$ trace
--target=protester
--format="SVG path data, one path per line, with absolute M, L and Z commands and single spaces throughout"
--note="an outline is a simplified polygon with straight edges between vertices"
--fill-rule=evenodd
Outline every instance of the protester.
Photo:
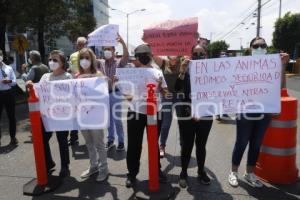
M 146 105 L 146 99 L 142 98 L 133 98 L 127 96 L 127 99 L 130 100 L 130 104 L 127 116 L 127 128 L 128 140 L 127 155 L 126 159 L 128 171 L 126 183 L 126 187 L 132 187 L 136 182 L 136 177 L 139 171 L 140 162 L 140 158 L 142 149 L 143 136 L 144 130 L 147 124 Z M 147 44 L 143 44 L 138 46 L 135 50 L 135 56 L 139 62 L 137 66 L 141 68 L 151 68 L 156 69 L 157 73 L 154 78 L 158 81 L 156 91 L 157 95 L 159 92 L 164 96 L 167 92 L 167 86 L 162 73 L 160 70 L 153 68 L 150 64 L 152 58 L 151 49 Z M 166 182 L 167 178 L 163 172 L 159 169 L 159 178 L 160 182 Z M 161 110 L 160 100 L 158 97 L 158 104 L 157 108 L 158 112 Z M 157 121 L 158 129 L 160 129 L 161 119 L 158 117 Z M 158 113 L 157 116 L 160 116 Z
M 185 103 L 180 106 L 180 115 L 178 120 L 179 126 L 180 135 L 181 143 L 181 169 L 179 185 L 183 188 L 187 187 L 187 176 L 188 178 L 187 170 L 191 156 L 192 151 L 195 141 L 196 149 L 196 155 L 198 167 L 198 178 L 199 182 L 205 185 L 210 185 L 210 179 L 207 175 L 204 169 L 204 165 L 206 156 L 206 145 L 210 130 L 211 130 L 213 119 L 212 121 L 212 117 L 207 117 L 202 119 L 198 119 L 192 118 L 191 113 L 191 98 L 190 100 L 191 93 L 190 76 L 188 71 L 188 67 L 189 59 L 185 59 L 182 63 L 180 69 L 180 73 L 176 82 L 175 89 L 178 91 L 183 90 L 184 94 L 184 99 L 181 101 Z M 192 60 L 196 60 L 203 59 L 207 58 L 207 53 L 204 47 L 198 44 L 192 48 Z
M 78 37 L 77 40 L 76 45 L 77 51 L 70 55 L 69 61 L 70 69 L 70 70 L 73 75 L 73 76 L 79 72 L 78 57 L 79 51 L 84 48 L 86 47 L 87 43 L 87 39 L 84 37 Z M 78 130 L 72 130 L 70 134 L 69 146 L 70 145 L 77 145 L 79 144 L 78 139 Z
M 41 84 L 45 82 L 52 81 L 72 79 L 72 75 L 66 72 L 66 60 L 65 56 L 63 52 L 59 50 L 53 50 L 49 56 L 48 62 L 51 72 L 44 74 L 41 78 L 39 82 Z M 63 131 L 56 131 L 56 135 L 58 142 L 61 161 L 61 169 L 59 175 L 61 177 L 65 177 L 70 175 L 69 165 L 70 161 L 69 155 L 68 138 L 69 130 Z M 52 158 L 51 151 L 49 144 L 49 141 L 52 136 L 53 132 L 46 132 L 43 124 L 43 134 L 45 153 L 46 165 L 48 173 L 52 173 L 52 171 L 56 164 L 55 163 Z M 27 85 L 33 85 L 33 82 L 27 82 Z
M 25 82 L 30 81 L 31 81 L 34 83 L 35 83 L 39 82 L 41 78 L 44 74 L 49 72 L 49 68 L 45 65 L 42 63 L 42 59 L 40 54 L 38 51 L 34 50 L 29 52 L 29 57 L 28 62 L 31 66 L 27 74 L 26 71 L 27 66 L 22 67 L 23 72 L 22 77 L 22 78 Z
M 114 147 L 115 129 L 118 136 L 118 143 L 117 150 L 122 152 L 125 148 L 124 143 L 124 132 L 122 123 L 121 118 L 122 113 L 120 112 L 121 108 L 122 96 L 118 88 L 113 88 L 111 83 L 116 73 L 116 67 L 123 67 L 127 65 L 129 59 L 129 55 L 128 50 L 124 41 L 121 36 L 118 35 L 117 41 L 123 46 L 123 54 L 122 58 L 118 59 L 115 56 L 115 47 L 112 46 L 103 48 L 104 52 L 104 59 L 100 59 L 101 65 L 101 70 L 105 76 L 107 76 L 109 80 L 110 115 L 110 123 L 108 131 L 108 141 L 106 145 L 107 150 Z
M 233 151 L 232 158 L 232 164 L 231 171 L 228 178 L 229 184 L 234 187 L 236 187 L 239 185 L 238 178 L 238 169 L 245 150 L 249 142 L 247 162 L 247 166 L 246 171 L 244 175 L 244 179 L 253 187 L 262 187 L 263 185 L 259 179 L 254 175 L 253 171 L 257 161 L 260 149 L 264 135 L 269 124 L 271 120 L 271 113 L 243 113 L 237 116 L 236 124 L 236 139 Z M 265 55 L 267 52 L 267 45 L 265 39 L 260 37 L 256 37 L 250 42 L 250 46 L 252 55 Z M 288 63 L 289 59 L 288 54 L 281 53 L 281 56 L 283 67 Z M 284 70 L 282 70 L 282 71 L 284 75 Z
M 109 170 L 108 172 L 107 159 L 107 153 L 105 148 L 104 135 L 104 129 L 92 129 L 88 130 L 80 130 L 85 140 L 87 148 L 89 153 L 90 161 L 90 168 L 85 171 L 81 174 L 81 178 L 87 178 L 96 173 L 99 172 L 96 180 L 100 182 L 105 180 L 108 176 Z M 76 76 L 79 78 L 104 77 L 102 73 L 97 71 L 96 66 L 96 57 L 92 50 L 87 48 L 84 48 L 79 51 L 78 57 L 80 58 L 78 60 L 79 72 Z
M 9 122 L 10 144 L 11 145 L 17 145 L 18 141 L 16 137 L 16 128 L 15 107 L 15 95 L 13 91 L 12 87 L 16 85 L 16 78 L 13 70 L 11 66 L 6 65 L 3 61 L 4 57 L 2 50 L 0 50 L 0 72 L 1 70 L 0 77 L 0 147 L 1 145 L 1 133 L 2 121 L 1 119 L 3 108 L 5 108 L 8 118 Z
M 165 151 L 166 143 L 172 121 L 173 115 L 173 109 L 175 105 L 176 113 L 180 112 L 179 111 L 178 106 L 176 106 L 180 101 L 180 92 L 175 91 L 175 83 L 179 74 L 180 64 L 181 63 L 180 56 L 168 56 L 168 60 L 155 56 L 153 58 L 156 64 L 162 69 L 164 77 L 166 81 L 168 88 L 169 94 L 162 98 L 162 123 L 160 133 L 160 157 L 164 157 L 165 155 Z

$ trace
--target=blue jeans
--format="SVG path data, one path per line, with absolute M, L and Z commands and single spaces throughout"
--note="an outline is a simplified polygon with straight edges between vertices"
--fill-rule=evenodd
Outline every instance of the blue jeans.
M 241 115 L 239 120 L 238 118 L 236 127 L 237 133 L 235 145 L 233 150 L 232 163 L 233 165 L 238 166 L 239 166 L 245 150 L 248 143 L 249 143 L 249 148 L 248 152 L 247 165 L 248 166 L 254 167 L 258 158 L 260 150 L 260 146 L 261 146 L 264 135 L 268 127 L 271 120 L 271 115 L 269 114 L 264 114 L 262 118 L 258 120 L 254 120 L 246 119 L 244 115 Z M 256 117 L 261 115 L 262 114 L 258 114 L 254 113 L 255 114 L 247 114 L 247 117 Z
M 116 128 L 116 133 L 118 136 L 118 142 L 120 143 L 124 143 L 124 134 L 123 125 L 121 120 L 122 114 L 121 107 L 122 109 L 121 101 L 122 103 L 122 94 L 118 91 L 114 92 L 112 92 L 109 94 L 110 112 L 110 124 L 108 130 L 108 140 L 109 142 L 113 142 L 115 138 L 115 130 Z
M 160 145 L 162 146 L 166 146 L 166 142 L 168 137 L 170 127 L 172 122 L 173 114 L 173 105 L 181 101 L 180 100 L 176 95 L 177 94 L 173 94 L 172 97 L 168 98 L 163 97 L 162 100 L 162 111 L 161 109 L 162 115 L 162 123 L 160 131 Z M 178 117 L 179 108 L 179 105 L 176 105 L 175 109 Z

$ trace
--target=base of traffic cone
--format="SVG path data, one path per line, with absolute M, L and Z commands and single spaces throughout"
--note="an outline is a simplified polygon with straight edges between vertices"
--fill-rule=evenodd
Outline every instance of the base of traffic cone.
M 179 193 L 179 188 L 175 188 L 169 183 L 161 183 L 160 182 L 158 191 L 154 192 L 149 191 L 148 185 L 148 181 L 142 181 L 144 182 L 139 182 L 134 188 L 135 193 L 134 197 L 137 199 L 153 199 L 158 200 L 165 199 L 169 199 L 175 196 L 176 193 Z M 178 191 L 175 190 L 177 189 Z
M 60 177 L 56 176 L 49 176 L 48 179 L 48 184 L 43 186 L 38 185 L 37 183 L 37 179 L 35 178 L 30 181 L 23 186 L 23 194 L 29 196 L 39 196 L 45 193 L 51 192 L 52 191 L 58 188 L 61 184 L 62 183 L 62 179 Z

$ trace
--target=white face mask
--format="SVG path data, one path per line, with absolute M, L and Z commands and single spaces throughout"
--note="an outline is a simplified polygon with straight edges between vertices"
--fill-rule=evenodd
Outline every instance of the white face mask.
M 112 56 L 112 52 L 108 50 L 106 50 L 105 49 L 104 54 L 105 59 L 110 59 Z
M 81 59 L 80 61 L 80 65 L 83 69 L 87 69 L 90 68 L 91 64 L 91 61 L 86 59 Z
M 51 61 L 50 60 L 48 64 L 51 71 L 57 70 L 59 67 L 59 63 L 57 62 Z
M 4 61 L 3 60 L 3 56 L 0 56 L 0 62 Z
M 263 55 L 267 54 L 267 49 L 265 48 L 258 47 L 260 48 L 254 49 L 252 47 L 252 55 Z
M 32 62 L 30 58 L 28 58 L 28 63 L 31 64 L 32 64 Z

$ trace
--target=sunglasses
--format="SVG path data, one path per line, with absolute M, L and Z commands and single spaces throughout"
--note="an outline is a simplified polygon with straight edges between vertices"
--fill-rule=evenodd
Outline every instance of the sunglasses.
M 198 52 L 194 52 L 192 55 L 196 57 L 198 56 L 201 57 L 199 56 L 204 57 L 205 55 L 205 54 L 201 52 L 197 53 Z
M 267 46 L 264 42 L 264 44 L 255 44 L 251 46 L 253 47 L 251 48 L 256 49 L 260 47 L 263 49 L 267 48 Z
M 48 59 L 49 63 L 51 61 L 56 62 L 60 62 L 56 59 L 50 59 L 52 58 Z

